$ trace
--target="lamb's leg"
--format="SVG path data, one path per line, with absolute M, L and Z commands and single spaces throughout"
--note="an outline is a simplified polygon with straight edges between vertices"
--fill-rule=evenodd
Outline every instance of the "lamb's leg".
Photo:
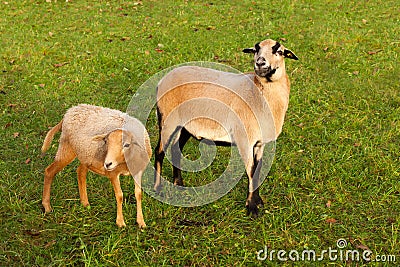
M 87 189 L 86 180 L 88 169 L 85 164 L 80 164 L 77 169 L 78 179 L 78 185 L 80 197 L 80 200 L 83 206 L 85 206 L 85 207 L 89 205 L 89 203 L 87 195 Z
M 74 160 L 76 156 L 70 147 L 65 143 L 60 143 L 54 162 L 48 166 L 45 170 L 44 175 L 44 185 L 42 199 L 42 204 L 44 208 L 45 212 L 51 212 L 52 209 L 50 203 L 50 197 L 51 185 L 53 181 L 55 175 L 59 172 L 66 166 Z
M 189 139 L 191 135 L 190 134 L 185 128 L 182 128 L 180 132 L 178 140 L 174 143 L 173 143 L 171 147 L 172 157 L 173 170 L 174 184 L 176 185 L 183 186 L 183 182 L 181 174 L 181 170 L 180 166 L 181 156 L 183 149 L 185 145 Z
M 141 186 L 142 172 L 139 172 L 135 177 L 135 194 L 137 209 L 137 222 L 139 226 L 139 228 L 145 228 L 146 226 L 143 215 L 142 208 L 142 193 Z
M 113 174 L 110 178 L 110 180 L 113 186 L 114 191 L 117 204 L 117 214 L 116 223 L 118 227 L 125 227 L 126 225 L 124 221 L 122 210 L 123 194 L 120 184 L 119 175 L 115 175 Z

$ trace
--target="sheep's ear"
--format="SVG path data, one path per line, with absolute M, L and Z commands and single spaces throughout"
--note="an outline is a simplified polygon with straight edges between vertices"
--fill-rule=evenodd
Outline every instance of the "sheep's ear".
M 246 48 L 242 50 L 242 52 L 247 53 L 251 53 L 255 54 L 256 53 L 256 49 L 254 48 Z
M 283 52 L 283 56 L 286 58 L 297 60 L 298 60 L 298 57 L 291 51 L 285 48 Z
M 97 135 L 92 138 L 92 141 L 100 141 L 104 140 L 107 136 L 109 134 L 100 134 L 102 135 Z

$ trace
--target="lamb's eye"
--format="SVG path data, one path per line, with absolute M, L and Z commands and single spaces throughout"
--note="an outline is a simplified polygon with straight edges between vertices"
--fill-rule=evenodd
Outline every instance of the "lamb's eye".
M 281 56 L 283 55 L 283 52 L 280 50 L 279 51 L 278 49 L 277 54 Z
M 128 143 L 126 143 L 126 145 L 125 143 L 123 147 L 125 148 L 129 148 L 130 144 Z

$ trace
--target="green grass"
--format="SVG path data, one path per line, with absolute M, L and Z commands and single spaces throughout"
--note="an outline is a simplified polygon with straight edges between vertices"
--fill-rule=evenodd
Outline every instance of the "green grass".
M 210 2 L 188 1 L 145 1 L 141 2 L 117 1 L 53 1 L 1 1 L 0 6 L 0 129 L 0 266 L 219 266 L 264 266 L 281 262 L 257 262 L 256 253 L 262 248 L 292 250 L 313 249 L 318 252 L 335 246 L 338 238 L 346 238 L 349 249 L 363 250 L 361 245 L 367 246 L 376 255 L 397 255 L 396 264 L 386 263 L 381 265 L 395 266 L 400 260 L 400 158 L 400 102 L 399 78 L 400 29 L 398 1 L 214 1 Z M 116 208 L 112 187 L 106 178 L 91 174 L 88 178 L 88 191 L 91 207 L 86 209 L 80 205 L 75 171 L 76 161 L 56 176 L 52 190 L 53 213 L 45 215 L 41 212 L 41 196 L 44 168 L 51 162 L 56 150 L 56 141 L 46 157 L 40 158 L 40 149 L 46 130 L 58 122 L 68 108 L 79 103 L 100 105 L 125 111 L 137 88 L 154 74 L 168 67 L 190 61 L 221 62 L 242 71 L 252 71 L 252 58 L 240 51 L 267 37 L 279 40 L 299 57 L 299 61 L 287 61 L 287 68 L 292 84 L 289 109 L 285 121 L 284 129 L 277 143 L 277 154 L 269 176 L 260 189 L 265 205 L 257 219 L 247 217 L 244 205 L 247 192 L 247 182 L 244 178 L 229 194 L 209 205 L 192 208 L 182 208 L 166 205 L 145 194 L 144 201 L 144 214 L 148 229 L 140 230 L 135 226 L 136 209 L 132 179 L 126 177 L 121 180 L 125 195 L 124 212 L 127 228 L 120 230 L 115 224 Z M 156 120 L 153 115 L 147 123 L 154 148 L 157 137 Z M 367 265 L 363 262 L 326 261 L 324 265 Z M 183 178 L 195 184 L 197 179 L 208 179 L 186 172 Z M 227 164 L 223 154 L 213 167 L 217 172 Z M 288 266 L 318 265 L 314 262 L 286 262 Z M 197 155 L 196 142 L 186 148 L 186 154 Z M 166 164 L 165 174 L 170 177 L 172 172 Z

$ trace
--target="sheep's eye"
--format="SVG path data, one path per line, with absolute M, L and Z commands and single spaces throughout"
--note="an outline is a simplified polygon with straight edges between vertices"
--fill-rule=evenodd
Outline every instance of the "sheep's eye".
M 280 49 L 278 52 L 277 50 L 277 54 L 281 56 L 283 55 L 283 53 Z
M 130 144 L 128 143 L 126 143 L 126 145 L 125 143 L 123 147 L 125 148 L 129 148 Z

